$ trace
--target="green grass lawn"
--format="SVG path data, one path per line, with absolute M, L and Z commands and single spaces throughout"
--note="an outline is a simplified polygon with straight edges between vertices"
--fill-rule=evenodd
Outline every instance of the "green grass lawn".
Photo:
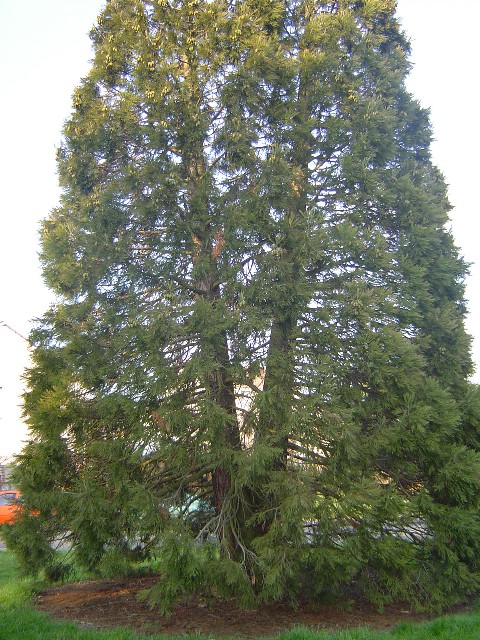
M 36 611 L 29 603 L 37 585 L 32 580 L 19 577 L 13 556 L 8 552 L 0 552 L 0 640 L 148 640 L 163 640 L 164 636 L 142 636 L 126 630 L 108 631 L 93 631 L 67 623 L 50 621 L 46 615 Z M 430 622 L 416 625 L 404 623 L 391 632 L 379 632 L 366 629 L 350 630 L 342 632 L 314 632 L 304 629 L 299 629 L 277 636 L 275 640 L 480 640 L 480 611 L 468 615 L 448 616 L 442 617 Z M 190 640 L 202 640 L 202 636 L 192 636 Z

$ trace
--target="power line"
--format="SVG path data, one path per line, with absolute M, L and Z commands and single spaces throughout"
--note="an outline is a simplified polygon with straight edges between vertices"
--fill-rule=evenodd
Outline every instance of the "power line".
M 24 340 L 24 341 L 29 342 L 27 338 L 19 332 L 6 323 L 2 320 L 0 320 L 0 326 L 5 327 L 11 331 Z

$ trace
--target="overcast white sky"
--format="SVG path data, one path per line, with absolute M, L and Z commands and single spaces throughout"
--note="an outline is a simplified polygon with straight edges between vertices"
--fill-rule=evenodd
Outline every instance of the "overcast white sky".
M 0 320 L 25 336 L 29 333 L 31 319 L 40 316 L 48 305 L 50 294 L 44 287 L 38 262 L 38 224 L 57 203 L 59 194 L 55 163 L 55 150 L 59 143 L 63 123 L 69 114 L 73 89 L 87 72 L 91 53 L 88 33 L 103 5 L 103 0 L 0 0 L 0 71 L 2 96 L 0 102 L 0 138 L 3 151 L 0 157 L 1 212 L 0 219 Z M 467 285 L 470 313 L 466 327 L 475 338 L 473 351 L 477 369 L 475 381 L 480 382 L 480 304 L 477 292 L 480 284 L 480 225 L 477 189 L 479 182 L 477 157 L 480 147 L 480 129 L 478 125 L 479 84 L 478 79 L 478 25 L 480 21 L 480 0 L 398 0 L 398 13 L 412 42 L 414 68 L 408 83 L 411 92 L 430 108 L 435 138 L 433 157 L 450 186 L 450 199 L 455 208 L 452 215 L 452 230 L 462 254 L 470 262 L 475 262 Z M 21 420 L 20 399 L 22 388 L 21 374 L 28 362 L 27 342 L 4 326 L 0 328 L 0 457 L 18 454 L 28 432 Z

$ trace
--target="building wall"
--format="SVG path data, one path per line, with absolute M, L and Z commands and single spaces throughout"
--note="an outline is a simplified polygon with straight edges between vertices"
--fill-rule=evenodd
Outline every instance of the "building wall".
M 12 489 L 13 487 L 9 481 L 9 477 L 12 469 L 12 467 L 8 465 L 0 465 L 0 490 Z

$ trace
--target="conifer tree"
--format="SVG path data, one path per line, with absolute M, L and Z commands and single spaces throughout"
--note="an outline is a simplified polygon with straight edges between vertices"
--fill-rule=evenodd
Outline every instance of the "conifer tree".
M 109 0 L 92 33 L 95 55 L 90 73 L 76 90 L 58 161 L 63 200 L 42 226 L 42 258 L 46 280 L 58 299 L 30 337 L 35 351 L 24 407 L 34 436 L 21 456 L 18 475 L 28 505 L 41 515 L 19 522 L 9 540 L 24 560 L 37 549 L 32 567 L 55 565 L 47 543 L 67 534 L 79 561 L 106 574 L 127 569 L 130 559 L 159 554 L 163 577 L 151 598 L 167 608 L 181 592 L 211 589 L 266 600 L 328 597 L 353 585 L 378 602 L 403 597 L 440 607 L 478 589 L 480 458 L 478 444 L 479 392 L 466 381 L 471 370 L 463 293 L 465 267 L 446 228 L 449 208 L 443 176 L 431 165 L 429 116 L 405 89 L 409 48 L 396 18 L 393 0 Z

